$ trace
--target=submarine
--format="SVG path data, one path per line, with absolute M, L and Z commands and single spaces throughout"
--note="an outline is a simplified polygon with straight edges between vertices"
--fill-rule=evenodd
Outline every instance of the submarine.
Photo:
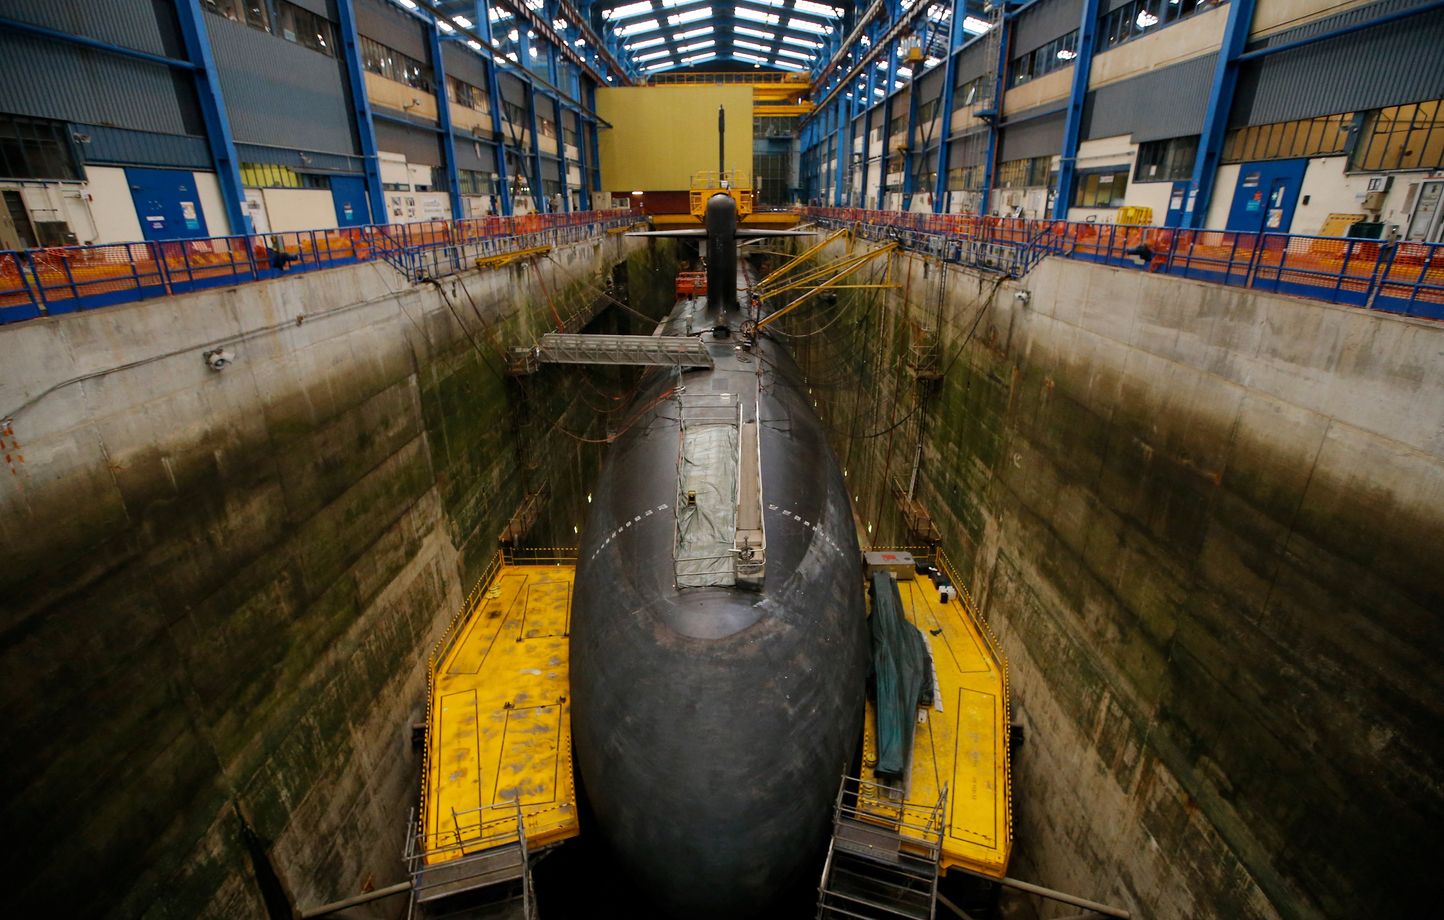
M 570 640 L 573 755 L 596 834 L 651 903 L 646 913 L 677 917 L 767 917 L 817 884 L 835 795 L 861 739 L 869 646 L 860 552 L 848 493 L 798 370 L 782 344 L 752 330 L 748 266 L 739 264 L 737 239 L 801 233 L 738 228 L 736 201 L 724 190 L 707 200 L 703 228 L 638 235 L 705 238 L 707 299 L 681 299 L 666 322 L 667 335 L 695 335 L 712 355 L 712 368 L 654 369 L 644 378 L 605 459 L 579 546 Z

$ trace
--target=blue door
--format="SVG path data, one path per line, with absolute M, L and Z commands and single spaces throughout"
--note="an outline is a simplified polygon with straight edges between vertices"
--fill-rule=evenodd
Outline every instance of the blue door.
M 1241 165 L 1226 230 L 1244 232 L 1289 232 L 1307 164 L 1307 159 L 1247 162 Z
M 209 236 L 194 177 L 190 171 L 131 167 L 124 170 L 145 240 L 161 241 L 205 237 Z
M 1168 208 L 1165 216 L 1164 227 L 1175 228 L 1182 226 L 1185 213 L 1192 210 L 1192 202 L 1189 195 L 1190 181 L 1179 181 L 1172 183 Z
M 369 206 L 364 176 L 332 176 L 330 181 L 338 227 L 360 226 L 370 222 Z

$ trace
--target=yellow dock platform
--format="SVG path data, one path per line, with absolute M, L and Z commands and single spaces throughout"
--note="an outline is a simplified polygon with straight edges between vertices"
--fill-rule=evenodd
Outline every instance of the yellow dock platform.
M 994 878 L 1005 876 L 1012 846 L 1008 682 L 1006 661 L 960 581 L 943 559 L 940 567 L 958 589 L 958 596 L 945 604 L 927 576 L 897 582 L 906 618 L 924 634 L 935 669 L 934 707 L 919 710 L 904 801 L 892 800 L 879 786 L 873 770 L 877 762 L 875 708 L 868 700 L 858 812 L 876 816 L 880 825 L 897 826 L 905 840 L 912 837 L 921 843 L 940 796 L 946 790 L 939 869 L 957 868 Z
M 519 842 L 518 813 L 526 849 L 533 850 L 579 834 L 571 754 L 568 641 L 574 564 L 514 564 L 499 555 L 447 632 L 430 663 L 425 764 L 416 854 L 429 866 Z

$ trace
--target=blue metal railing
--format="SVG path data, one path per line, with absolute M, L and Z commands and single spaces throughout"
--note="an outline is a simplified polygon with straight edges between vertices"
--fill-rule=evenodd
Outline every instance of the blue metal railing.
M 438 275 L 444 265 L 455 271 L 470 265 L 461 259 L 468 250 L 482 248 L 492 253 L 552 243 L 576 242 L 634 222 L 626 209 L 565 214 L 503 217 L 253 235 L 224 236 L 174 241 L 55 247 L 17 251 L 0 251 L 0 324 L 211 288 L 261 281 L 291 273 L 306 272 L 383 259 L 412 279 Z
M 1444 319 L 1444 244 L 1385 241 L 1292 234 L 1203 230 L 968 215 L 939 215 L 838 208 L 804 208 L 803 215 L 827 226 L 849 226 L 864 237 L 896 240 L 906 247 L 933 253 L 946 260 L 1019 278 L 1049 255 L 1252 289 L 1433 319 Z

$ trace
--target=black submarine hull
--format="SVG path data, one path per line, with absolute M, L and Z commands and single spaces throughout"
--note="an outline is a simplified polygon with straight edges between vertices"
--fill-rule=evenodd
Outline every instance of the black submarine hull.
M 817 883 L 833 799 L 861 734 L 868 641 L 856 533 L 844 482 L 794 366 L 782 348 L 763 337 L 750 360 L 761 363 L 760 389 L 754 363 L 728 369 L 657 372 L 634 403 L 646 409 L 609 450 L 579 551 L 571 639 L 573 734 L 576 762 L 599 835 L 653 903 L 638 915 L 721 917 L 768 916 L 783 899 Z M 744 404 L 756 397 L 767 546 L 765 580 L 760 590 L 726 587 L 676 588 L 673 564 L 681 425 L 677 401 L 666 396 L 680 381 L 687 392 L 743 394 Z M 719 356 L 732 352 L 737 338 L 720 338 L 711 346 Z

